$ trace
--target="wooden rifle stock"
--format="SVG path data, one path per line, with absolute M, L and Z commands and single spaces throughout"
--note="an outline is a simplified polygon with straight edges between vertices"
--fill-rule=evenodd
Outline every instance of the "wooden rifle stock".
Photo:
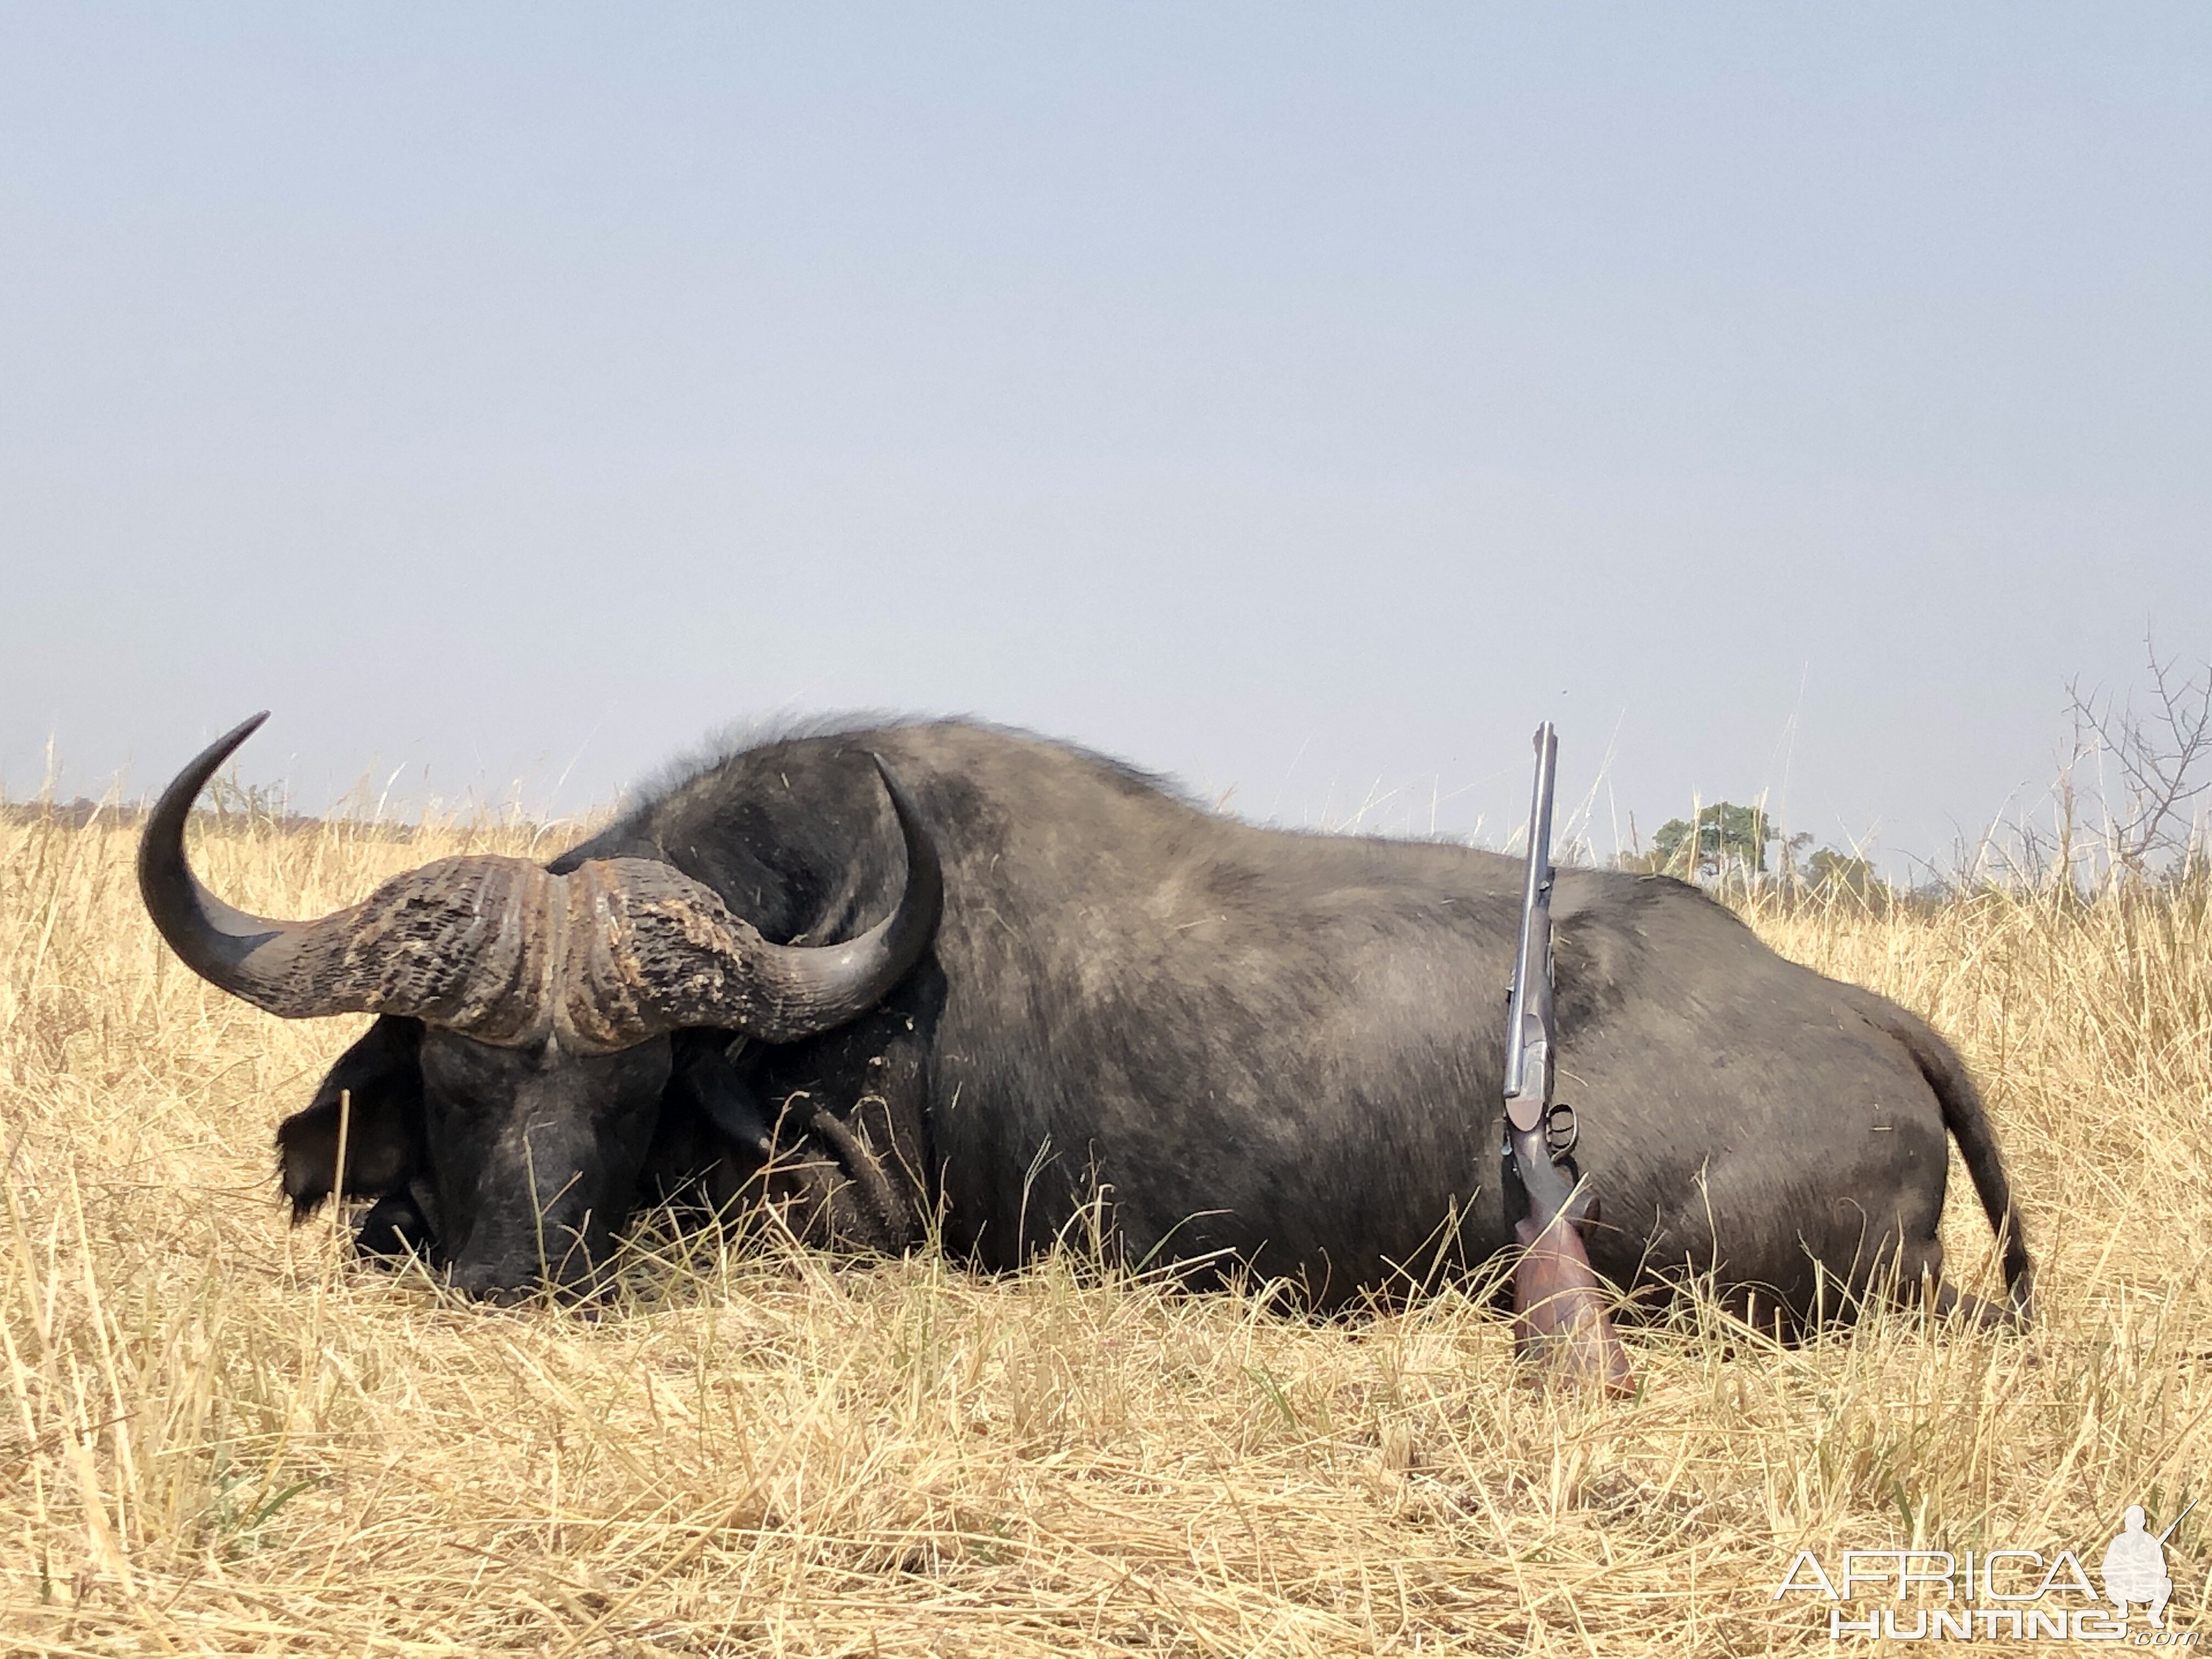
M 1630 1397 L 1637 1391 L 1629 1359 L 1607 1312 L 1603 1292 L 1576 1226 L 1565 1214 L 1555 1213 L 1545 1225 L 1528 1217 L 1516 1224 L 1516 1236 L 1524 1251 L 1514 1272 L 1514 1326 L 1517 1349 L 1524 1358 L 1547 1364 L 1579 1382 L 1600 1385 L 1608 1396 Z

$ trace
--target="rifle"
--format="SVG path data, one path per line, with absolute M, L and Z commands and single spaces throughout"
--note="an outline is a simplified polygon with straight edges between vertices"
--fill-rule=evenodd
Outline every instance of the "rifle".
M 1536 770 L 1528 829 L 1527 864 L 1509 1006 L 1504 1090 L 1507 1150 L 1526 1199 L 1527 1213 L 1515 1226 L 1523 1253 L 1514 1273 L 1514 1321 L 1517 1347 L 1524 1358 L 1545 1360 L 1578 1382 L 1600 1383 L 1607 1394 L 1626 1397 L 1635 1391 L 1629 1361 L 1604 1307 L 1603 1294 L 1578 1231 L 1593 1206 L 1558 1162 L 1573 1150 L 1573 1109 L 1553 1102 L 1554 1041 L 1550 902 L 1554 877 L 1549 850 L 1557 737 L 1548 720 L 1535 732 Z

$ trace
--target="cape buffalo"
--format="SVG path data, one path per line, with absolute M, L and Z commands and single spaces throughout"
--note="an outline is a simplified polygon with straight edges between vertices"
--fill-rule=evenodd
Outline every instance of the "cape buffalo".
M 213 983 L 285 1018 L 367 1011 L 381 1016 L 278 1133 L 283 1189 L 303 1216 L 335 1185 L 343 1096 L 346 1194 L 375 1200 L 358 1237 L 371 1252 L 416 1249 L 465 1291 L 493 1297 L 586 1284 L 635 1206 L 684 1189 L 724 1205 L 750 1192 L 783 1196 L 822 1235 L 883 1252 L 919 1243 L 933 1221 L 945 1248 L 990 1268 L 1016 1265 L 1092 1206 L 1103 1233 L 1130 1262 L 1178 1263 L 1200 1281 L 1242 1267 L 1300 1283 L 1316 1308 L 1427 1280 L 1507 1249 L 1518 1198 L 1501 1161 L 1504 1021 L 1522 875 L 1520 860 L 1456 846 L 1266 830 L 1205 811 L 1158 779 L 1085 750 L 972 722 L 890 723 L 783 736 L 699 765 L 549 866 L 488 855 L 446 859 L 392 880 L 355 908 L 305 924 L 246 916 L 202 889 L 183 855 L 184 821 L 199 790 L 262 717 L 213 744 L 169 786 L 148 822 L 139 870 L 148 909 L 178 955 Z M 1586 1240 L 1597 1270 L 1625 1286 L 1701 1274 L 1791 1319 L 1846 1316 L 1871 1283 L 1936 1291 L 1948 1129 L 1999 1237 L 2015 1315 L 2025 1314 L 2031 1266 L 1984 1109 L 1952 1048 L 1905 1009 L 1778 957 L 1727 910 L 1674 879 L 1565 868 L 1553 896 L 1560 1091 L 1580 1109 L 1579 1164 L 1601 1206 Z

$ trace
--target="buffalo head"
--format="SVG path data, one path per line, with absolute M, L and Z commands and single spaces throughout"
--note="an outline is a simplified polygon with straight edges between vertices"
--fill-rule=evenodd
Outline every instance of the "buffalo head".
M 877 759 L 903 839 L 907 876 L 889 916 L 847 944 L 804 947 L 771 944 L 709 888 L 664 862 L 632 857 L 586 862 L 562 875 L 526 860 L 484 854 L 442 859 L 388 881 L 357 905 L 313 921 L 267 920 L 237 910 L 204 889 L 186 862 L 183 833 L 192 803 L 214 773 L 267 716 L 252 718 L 204 750 L 168 785 L 148 818 L 137 861 L 142 895 L 156 927 L 185 964 L 217 987 L 285 1018 L 368 1012 L 386 1017 L 334 1069 L 314 1104 L 280 1132 L 286 1189 L 303 1215 L 343 1181 L 347 1192 L 388 1196 L 407 1216 L 400 1231 L 430 1238 L 459 1289 L 487 1297 L 586 1281 L 628 1212 L 684 1034 L 705 1030 L 783 1043 L 830 1030 L 869 1011 L 909 971 L 927 945 L 942 902 L 939 860 L 905 791 Z M 336 1132 L 340 1091 L 353 1103 L 342 1173 Z

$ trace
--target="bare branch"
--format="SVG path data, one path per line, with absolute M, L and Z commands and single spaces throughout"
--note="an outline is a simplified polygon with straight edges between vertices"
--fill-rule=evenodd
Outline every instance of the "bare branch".
M 2191 856 L 2195 805 L 2212 792 L 2212 663 L 2185 676 L 2176 659 L 2160 659 L 2153 637 L 2145 637 L 2152 707 L 2139 714 L 2132 696 L 2115 702 L 2101 691 L 2085 693 L 2077 679 L 2068 685 L 2077 759 L 2099 753 L 2118 769 L 2119 800 L 2107 793 L 2103 803 L 2112 828 L 2113 859 L 2119 866 L 2138 874 L 2157 862 Z

